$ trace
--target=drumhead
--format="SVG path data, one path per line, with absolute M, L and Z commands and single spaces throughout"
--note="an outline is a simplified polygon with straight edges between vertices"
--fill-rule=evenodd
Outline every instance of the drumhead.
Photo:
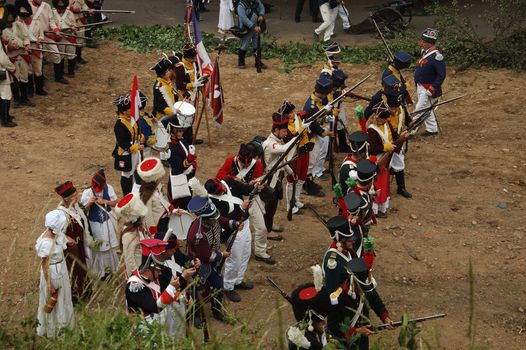
M 168 132 L 165 128 L 161 123 L 158 124 L 160 124 L 155 131 L 156 143 L 151 147 L 156 150 L 164 152 L 165 151 L 169 149 L 170 136 Z
M 177 214 L 172 215 L 167 226 L 173 230 L 173 234 L 177 237 L 178 240 L 186 240 L 187 238 L 188 231 L 192 223 L 195 219 L 195 216 L 185 211 L 182 215 L 175 215 Z
M 194 106 L 190 103 L 182 101 L 179 101 L 174 104 L 174 108 L 179 110 L 179 114 L 186 116 L 192 116 L 194 115 L 196 111 Z

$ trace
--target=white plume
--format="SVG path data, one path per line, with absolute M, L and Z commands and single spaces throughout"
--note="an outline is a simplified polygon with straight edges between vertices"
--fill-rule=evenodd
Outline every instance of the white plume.
M 313 274 L 313 282 L 316 290 L 319 291 L 322 289 L 323 285 L 323 274 L 321 266 L 318 264 L 311 266 L 311 267 Z
M 300 348 L 304 348 L 306 349 L 310 348 L 311 344 L 302 331 L 297 327 L 292 326 L 288 329 L 287 334 L 287 338 L 293 343 Z
M 197 177 L 192 177 L 188 182 L 194 196 L 198 196 L 204 198 L 208 198 L 208 193 L 203 185 L 202 185 Z

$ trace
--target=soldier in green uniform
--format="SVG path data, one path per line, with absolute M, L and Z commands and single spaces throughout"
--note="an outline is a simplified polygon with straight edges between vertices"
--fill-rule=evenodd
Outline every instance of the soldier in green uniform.
M 368 321 L 369 309 L 373 310 L 383 322 L 388 323 L 392 322 L 386 308 L 376 290 L 376 282 L 369 271 L 363 258 L 359 258 L 353 248 L 357 239 L 361 237 L 356 225 L 350 226 L 348 220 L 342 216 L 337 216 L 328 220 L 327 225 L 334 242 L 325 254 L 323 262 L 323 267 L 325 278 L 325 290 L 329 293 L 332 306 L 328 316 L 328 329 L 331 335 L 349 349 L 358 349 L 363 350 L 369 348 L 368 336 L 374 334 Z

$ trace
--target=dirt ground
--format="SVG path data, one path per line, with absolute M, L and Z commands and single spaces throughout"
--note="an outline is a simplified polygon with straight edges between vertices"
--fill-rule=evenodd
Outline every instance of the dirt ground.
M 426 324 L 427 334 L 434 326 L 441 338 L 436 348 L 467 349 L 469 343 L 467 333 L 469 310 L 468 261 L 472 258 L 475 275 L 475 316 L 477 327 L 476 344 L 492 348 L 522 349 L 525 341 L 526 319 L 525 209 L 526 163 L 523 140 L 525 125 L 520 115 L 523 102 L 521 91 L 526 74 L 503 70 L 471 70 L 457 73 L 450 66 L 444 90 L 446 98 L 469 93 L 467 98 L 440 108 L 438 113 L 442 131 L 440 136 L 430 139 L 417 139 L 410 143 L 407 159 L 407 184 L 414 197 L 409 200 L 393 195 L 390 215 L 370 231 L 377 243 L 376 276 L 380 292 L 394 319 L 406 313 L 414 317 L 435 313 L 448 313 L 448 318 Z M 84 50 L 89 64 L 81 67 L 69 86 L 46 82 L 51 96 L 33 98 L 38 107 L 12 110 L 20 127 L 12 129 L 0 128 L 0 190 L 3 199 L 0 203 L 0 245 L 2 252 L 0 259 L 0 303 L 4 309 L 17 312 L 3 312 L 0 321 L 4 325 L 36 314 L 38 294 L 38 260 L 34 253 L 34 242 L 43 229 L 43 215 L 60 201 L 52 190 L 59 181 L 72 180 L 78 188 L 87 184 L 92 174 L 100 167 L 106 167 L 109 182 L 119 189 L 119 174 L 112 169 L 113 127 L 115 116 L 111 99 L 129 90 L 134 72 L 138 74 L 140 87 L 150 96 L 154 75 L 148 69 L 157 58 L 153 55 L 142 55 L 124 50 L 109 42 L 95 50 Z M 280 62 L 268 61 L 269 69 L 258 75 L 252 68 L 241 71 L 235 67 L 235 57 L 227 55 L 221 57 L 221 72 L 226 101 L 224 125 L 219 129 L 211 126 L 211 141 L 198 147 L 199 177 L 203 181 L 215 173 L 226 156 L 234 154 L 240 143 L 269 133 L 272 112 L 276 110 L 285 96 L 301 107 L 309 94 L 322 64 L 303 65 L 288 75 L 279 72 Z M 255 290 L 240 293 L 243 300 L 239 304 L 227 303 L 227 308 L 253 325 L 262 323 L 268 318 L 276 324 L 276 315 L 269 311 L 277 303 L 284 303 L 264 280 L 269 275 L 289 292 L 298 284 L 311 280 L 310 266 L 320 262 L 330 242 L 329 234 L 309 211 L 294 217 L 292 222 L 287 222 L 282 210 L 278 217 L 286 229 L 283 242 L 271 242 L 271 252 L 279 262 L 273 267 L 251 260 L 246 279 L 255 283 Z M 374 76 L 355 91 L 362 95 L 371 95 L 379 88 L 380 64 L 362 65 L 343 64 L 351 84 L 370 72 Z M 304 196 L 327 218 L 337 213 L 328 197 L 321 199 Z M 212 334 L 234 332 L 232 328 L 212 321 Z M 282 309 L 285 322 L 292 323 L 292 312 L 288 306 Z M 207 141 L 206 128 L 202 127 L 199 135 Z M 278 335 L 274 325 L 267 339 Z M 330 193 L 330 182 L 324 182 L 325 192 Z M 46 75 L 51 78 L 51 66 L 45 66 Z M 346 109 L 350 112 L 356 103 L 347 103 Z

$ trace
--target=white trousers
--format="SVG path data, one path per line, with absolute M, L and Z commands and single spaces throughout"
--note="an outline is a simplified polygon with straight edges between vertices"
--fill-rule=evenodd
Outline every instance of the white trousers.
M 347 15 L 349 13 L 348 10 L 345 6 L 341 4 L 336 7 L 337 12 L 337 16 L 339 16 L 342 21 L 343 28 L 346 29 L 350 28 L 351 27 L 351 23 Z
M 53 51 L 53 53 L 49 53 L 49 52 L 44 53 L 44 58 L 48 61 L 54 64 L 56 64 L 60 63 L 62 56 L 58 54 L 59 50 L 56 44 L 52 44 L 46 43 L 42 45 L 44 49 L 49 51 Z M 50 40 L 48 37 L 46 40 Z
M 308 174 L 312 174 L 314 176 L 319 177 L 323 175 L 324 167 L 324 163 L 328 153 L 329 139 L 331 139 L 327 136 L 323 137 L 319 136 L 316 138 L 316 142 L 313 149 L 310 153 L 309 162 Z
M 421 84 L 417 84 L 417 90 L 418 100 L 415 107 L 415 111 L 429 107 L 437 100 L 431 97 L 426 94 L 426 90 Z M 426 129 L 429 132 L 438 132 L 438 126 L 434 112 L 433 110 L 430 117 L 425 121 Z
M 330 9 L 329 3 L 325 3 L 320 6 L 320 12 L 323 19 L 323 23 L 317 28 L 313 31 L 318 35 L 323 35 L 323 41 L 329 41 L 331 38 L 331 34 L 333 34 L 335 23 L 336 18 L 338 14 L 336 8 Z
M 131 159 L 132 166 L 130 171 L 125 172 L 121 172 L 121 176 L 123 177 L 130 178 L 134 173 L 138 166 L 140 162 L 140 152 L 135 152 L 137 153 L 133 153 Z
M 405 168 L 405 158 L 404 151 L 403 149 L 398 153 L 392 153 L 392 157 L 390 163 L 390 168 L 391 168 L 396 172 L 403 171 Z
M 341 130 L 346 129 L 344 128 L 348 126 L 347 123 L 345 107 L 342 103 L 339 108 L 340 110 L 338 118 L 339 120 L 337 126 L 337 130 Z
M 233 290 L 235 285 L 240 284 L 243 280 L 247 268 L 251 253 L 251 241 L 252 239 L 250 229 L 250 221 L 246 220 L 244 223 L 243 229 L 239 231 L 232 246 L 231 254 L 225 261 L 225 267 L 223 281 L 224 289 L 228 291 Z
M 249 210 L 250 217 L 249 218 L 251 223 L 253 227 L 254 237 L 254 254 L 259 257 L 268 258 L 269 256 L 267 253 L 267 231 L 264 219 L 264 204 L 258 194 L 255 198 Z

